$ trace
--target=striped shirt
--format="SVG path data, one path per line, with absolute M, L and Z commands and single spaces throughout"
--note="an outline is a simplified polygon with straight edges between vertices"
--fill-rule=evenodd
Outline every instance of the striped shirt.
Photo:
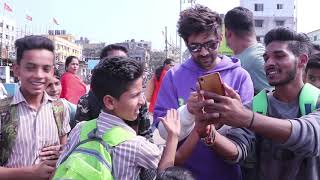
M 13 168 L 30 166 L 36 164 L 40 163 L 39 157 L 39 153 L 41 149 L 47 146 L 60 144 L 57 126 L 54 117 L 52 107 L 52 103 L 53 99 L 48 95 L 44 93 L 43 101 L 39 109 L 37 111 L 29 105 L 25 99 L 20 91 L 16 91 L 18 92 L 15 94 L 11 103 L 17 105 L 18 128 L 16 139 L 7 163 L 5 167 Z M 63 121 L 63 133 L 67 134 L 70 130 L 69 121 L 69 113 L 67 107 L 65 107 L 65 115 Z
M 141 136 L 136 136 L 132 139 L 124 142 L 118 145 L 113 149 L 112 160 L 113 169 L 113 173 L 114 179 L 119 180 L 127 180 L 137 179 L 142 166 L 143 168 L 150 169 L 156 169 L 160 160 L 162 154 L 162 150 L 156 145 L 151 143 L 145 138 Z M 102 111 L 99 116 L 97 120 L 97 134 L 100 138 L 107 131 L 115 126 L 119 126 L 135 134 L 137 133 L 123 121 L 117 117 L 109 114 Z M 79 123 L 72 131 L 68 139 L 68 142 L 63 152 L 58 161 L 57 166 L 61 163 L 62 159 L 79 143 L 79 136 L 81 127 L 84 123 Z

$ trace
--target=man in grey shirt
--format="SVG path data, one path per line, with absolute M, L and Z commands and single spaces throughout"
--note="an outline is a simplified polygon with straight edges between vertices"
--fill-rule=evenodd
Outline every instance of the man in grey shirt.
M 225 24 L 225 35 L 227 44 L 233 51 L 236 58 L 240 59 L 242 67 L 247 70 L 250 75 L 253 82 L 255 94 L 266 88 L 271 88 L 267 81 L 266 76 L 264 69 L 264 62 L 263 55 L 265 48 L 262 44 L 258 43 L 256 39 L 256 32 L 255 34 L 253 15 L 251 11 L 243 7 L 236 7 L 226 13 L 224 20 Z
M 206 100 L 198 102 L 197 98 L 190 99 L 187 106 L 189 112 L 198 112 L 204 108 L 205 113 L 196 114 L 195 127 L 206 127 L 207 124 L 222 123 L 234 127 L 226 131 L 223 135 L 217 131 L 213 129 L 209 137 L 206 142 L 213 150 L 232 163 L 240 162 L 247 158 L 248 153 L 255 152 L 256 158 L 256 162 L 255 167 L 256 175 L 253 179 L 262 180 L 320 180 L 320 106 L 319 89 L 303 83 L 303 73 L 308 60 L 310 41 L 304 34 L 299 34 L 286 28 L 278 28 L 267 33 L 265 39 L 266 47 L 266 51 L 263 56 L 265 60 L 265 70 L 269 84 L 275 87 L 274 91 L 267 93 L 267 109 L 266 116 L 254 112 L 243 107 L 238 94 L 228 86 L 224 84 L 227 96 L 220 96 L 216 94 L 208 92 L 201 92 L 204 96 Z M 315 112 L 302 116 L 303 108 L 299 109 L 299 99 L 301 91 L 305 86 L 310 86 L 314 89 L 307 96 L 315 95 L 313 100 L 315 105 Z M 189 150 L 194 147 L 187 147 Z M 247 105 L 249 108 L 253 105 Z

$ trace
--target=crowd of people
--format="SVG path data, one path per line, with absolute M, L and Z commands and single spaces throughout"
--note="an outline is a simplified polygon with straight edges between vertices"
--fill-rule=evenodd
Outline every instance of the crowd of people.
M 54 68 L 54 43 L 46 37 L 34 35 L 19 39 L 15 42 L 17 57 L 13 68 L 14 74 L 20 81 L 20 88 L 13 96 L 3 97 L 0 102 L 0 179 L 144 179 L 255 180 L 316 180 L 320 178 L 320 47 L 312 43 L 306 35 L 287 28 L 278 28 L 270 30 L 264 37 L 264 44 L 257 43 L 253 15 L 247 8 L 236 7 L 228 11 L 223 20 L 219 14 L 204 6 L 196 5 L 181 12 L 177 25 L 179 33 L 191 55 L 188 59 L 178 66 L 173 59 L 165 59 L 162 66 L 155 71 L 145 88 L 143 87 L 145 68 L 142 63 L 128 57 L 128 50 L 120 45 L 111 44 L 102 49 L 99 63 L 92 72 L 89 91 L 77 74 L 80 59 L 73 56 L 68 57 L 65 62 L 66 72 L 61 75 Z M 220 73 L 225 95 L 220 95 L 199 89 L 198 77 L 212 73 Z M 230 57 L 219 53 L 219 48 L 224 36 L 234 55 Z M 165 145 L 156 145 L 153 140 L 153 131 L 156 127 L 165 141 Z

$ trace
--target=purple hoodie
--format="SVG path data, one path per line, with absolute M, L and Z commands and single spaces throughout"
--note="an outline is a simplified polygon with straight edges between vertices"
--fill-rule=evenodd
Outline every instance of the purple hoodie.
M 197 65 L 192 58 L 189 59 L 181 65 L 170 69 L 164 77 L 158 96 L 154 111 L 154 125 L 157 126 L 159 121 L 157 117 L 162 117 L 166 115 L 166 110 L 172 108 L 177 109 L 186 103 L 193 88 L 195 90 L 198 77 L 213 72 L 219 72 L 223 81 L 235 90 L 241 97 L 242 103 L 245 104 L 252 100 L 254 93 L 253 83 L 248 72 L 242 68 L 238 59 L 221 56 L 222 59 L 220 63 L 208 72 Z M 209 179 L 230 180 L 234 180 L 241 179 L 241 174 L 239 165 L 235 164 L 230 164 L 224 161 L 224 159 L 217 154 L 203 143 L 199 141 L 191 156 L 188 159 L 184 165 L 187 168 L 196 176 L 196 179 L 203 180 Z

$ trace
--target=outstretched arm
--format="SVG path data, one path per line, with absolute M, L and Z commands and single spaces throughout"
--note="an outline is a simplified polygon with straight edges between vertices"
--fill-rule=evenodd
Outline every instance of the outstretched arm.
M 158 171 L 163 171 L 167 168 L 173 166 L 174 166 L 175 155 L 177 147 L 178 141 L 178 137 L 180 133 L 180 120 L 178 112 L 174 109 L 172 109 L 167 111 L 167 114 L 165 118 L 160 118 L 164 125 L 168 133 L 168 137 L 166 142 L 166 146 L 164 150 L 160 161 L 158 167 Z

